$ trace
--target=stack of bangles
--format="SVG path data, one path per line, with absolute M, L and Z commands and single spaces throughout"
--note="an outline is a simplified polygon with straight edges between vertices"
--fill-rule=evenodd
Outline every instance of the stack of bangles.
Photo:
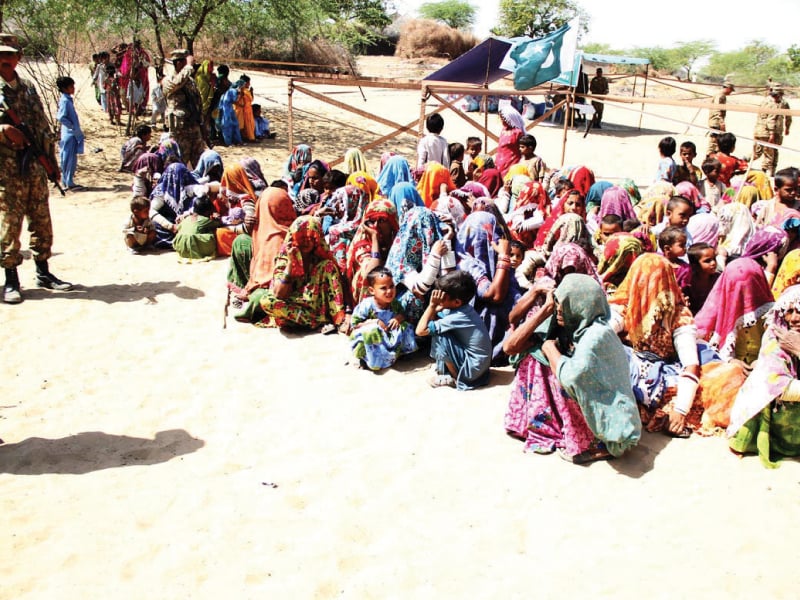
M 508 270 L 511 268 L 510 261 L 510 257 L 507 255 L 499 255 L 497 261 L 496 269 L 501 270 Z

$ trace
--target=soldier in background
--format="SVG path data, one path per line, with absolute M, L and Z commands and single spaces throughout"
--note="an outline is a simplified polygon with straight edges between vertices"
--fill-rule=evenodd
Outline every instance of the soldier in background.
M 726 111 L 722 106 L 709 110 L 708 127 L 722 132 L 726 132 Z M 712 98 L 711 102 L 718 105 L 725 105 L 727 102 L 727 96 L 731 94 L 735 89 L 731 81 L 725 80 L 721 90 Z M 709 132 L 709 141 L 706 153 L 706 156 L 716 154 L 719 150 L 717 140 L 719 133 Z
M 62 281 L 50 273 L 48 266 L 53 237 L 49 203 L 48 177 L 45 168 L 32 154 L 33 147 L 42 152 L 42 160 L 49 163 L 52 176 L 57 181 L 60 175 L 55 157 L 55 146 L 40 98 L 33 84 L 17 75 L 16 68 L 22 54 L 16 35 L 0 34 L 0 147 L 0 264 L 6 273 L 2 296 L 3 302 L 13 304 L 23 302 L 17 268 L 22 262 L 20 246 L 23 218 L 27 219 L 30 236 L 30 247 L 36 267 L 37 286 L 62 291 L 72 289 L 72 284 Z M 29 137 L 17 126 L 13 122 L 24 124 Z
M 792 120 L 791 116 L 763 113 L 758 113 L 754 134 L 753 161 L 763 155 L 761 169 L 767 174 L 772 176 L 777 168 L 778 158 L 778 149 L 760 145 L 758 141 L 764 141 L 778 145 L 782 144 L 784 135 L 789 135 Z M 780 84 L 775 84 L 771 87 L 769 95 L 762 103 L 760 108 L 785 109 L 790 109 L 789 104 L 783 98 L 783 90 Z
M 609 84 L 608 79 L 604 77 L 602 68 L 597 68 L 595 77 L 592 78 L 589 87 L 590 91 L 592 95 L 608 95 L 609 91 Z M 600 129 L 603 116 L 604 103 L 599 101 L 592 101 L 592 105 L 595 110 L 595 113 L 593 119 L 593 127 Z
M 185 50 L 174 50 L 171 54 L 174 73 L 165 77 L 161 84 L 167 101 L 167 116 L 169 128 L 179 146 L 184 162 L 191 167 L 195 167 L 200 156 L 206 148 L 202 128 L 203 122 L 201 97 L 194 80 L 194 57 Z

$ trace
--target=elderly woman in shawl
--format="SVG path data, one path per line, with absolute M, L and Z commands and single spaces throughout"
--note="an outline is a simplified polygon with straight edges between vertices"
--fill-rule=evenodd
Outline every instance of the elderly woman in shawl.
M 373 269 L 384 265 L 388 256 L 388 252 L 399 229 L 395 207 L 390 201 L 383 199 L 378 199 L 373 201 L 368 205 L 361 223 L 352 242 L 348 247 L 345 273 L 350 284 L 353 299 L 355 304 L 359 303 L 368 293 L 367 274 Z
M 208 190 L 206 186 L 200 185 L 185 165 L 179 162 L 171 164 L 167 167 L 151 195 L 150 218 L 156 226 L 156 241 L 154 245 L 159 248 L 172 248 L 172 242 L 178 229 L 178 225 L 185 215 L 191 211 L 195 197 L 207 194 Z
M 425 207 L 413 207 L 405 213 L 398 232 L 389 251 L 385 266 L 391 271 L 397 290 L 397 298 L 403 307 L 404 313 L 411 323 L 416 324 L 425 308 L 423 300 L 438 276 L 442 258 L 447 252 L 447 247 L 443 239 L 444 235 L 439 221 L 433 212 Z
M 621 284 L 609 301 L 614 312 L 613 325 L 617 331 L 624 332 L 632 348 L 631 381 L 635 396 L 641 407 L 642 419 L 649 431 L 664 431 L 676 437 L 687 437 L 692 433 L 685 425 L 686 416 L 690 411 L 699 382 L 700 367 L 694 319 L 676 280 L 674 269 L 669 261 L 661 255 L 646 253 L 635 260 Z M 674 385 L 677 378 L 675 399 L 668 403 L 666 391 Z
M 414 183 L 414 179 L 407 160 L 403 157 L 398 155 L 394 155 L 389 158 L 386 163 L 381 169 L 377 179 L 380 194 L 389 199 L 395 186 L 401 183 Z
M 502 342 L 509 324 L 508 315 L 522 294 L 517 282 L 511 271 L 509 253 L 510 242 L 493 212 L 479 211 L 470 214 L 459 229 L 456 238 L 456 251 L 458 258 L 458 268 L 471 274 L 477 285 L 477 291 L 474 301 L 474 307 L 487 327 L 493 347 L 492 360 L 495 365 L 505 364 L 507 357 L 502 351 Z
M 753 362 L 757 359 L 765 326 L 765 317 L 773 305 L 773 300 L 762 268 L 752 259 L 740 258 L 730 263 L 715 284 L 704 305 L 695 318 L 699 338 L 706 340 L 711 347 L 718 352 L 721 361 L 709 362 L 702 367 L 701 392 L 688 419 L 690 427 L 707 431 L 716 427 L 726 428 L 729 423 L 730 410 L 737 392 L 744 382 Z
M 435 162 L 429 162 L 425 166 L 422 176 L 417 186 L 417 189 L 424 202 L 425 206 L 430 207 L 433 202 L 441 196 L 446 195 L 457 188 L 452 180 L 449 170 L 445 167 Z
M 345 310 L 343 290 L 339 273 L 322 233 L 320 220 L 312 216 L 300 216 L 293 222 L 275 259 L 270 286 L 260 297 L 260 306 L 263 317 L 256 325 L 268 327 L 299 327 L 311 329 L 321 328 L 321 333 L 334 333 L 337 327 L 345 323 Z M 257 311 L 253 318 L 260 316 Z
M 736 397 L 731 413 L 730 422 L 727 432 L 730 437 L 730 448 L 737 453 L 757 452 L 764 466 L 773 468 L 778 466 L 777 459 L 781 456 L 800 456 L 800 386 L 798 367 L 800 358 L 800 286 L 793 286 L 786 289 L 768 314 L 760 351 L 755 367 Z
M 254 224 L 250 235 L 244 234 L 237 237 L 233 243 L 228 274 L 228 286 L 238 300 L 249 299 L 249 305 L 243 316 L 251 320 L 253 313 L 260 305 L 260 299 L 264 289 L 271 283 L 275 260 L 279 252 L 288 231 L 297 216 L 288 193 L 281 188 L 271 187 L 263 191 L 255 206 Z

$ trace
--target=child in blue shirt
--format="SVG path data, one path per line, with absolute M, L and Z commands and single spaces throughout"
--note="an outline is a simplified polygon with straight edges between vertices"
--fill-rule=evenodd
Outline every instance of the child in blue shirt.
M 72 96 L 75 92 L 75 81 L 70 77 L 63 76 L 56 79 L 56 85 L 61 94 L 58 107 L 57 118 L 61 125 L 60 152 L 60 160 L 63 184 L 66 189 L 76 191 L 84 188 L 74 183 L 74 176 L 77 166 L 77 154 L 84 154 L 84 137 L 74 105 Z
M 666 181 L 672 184 L 676 168 L 676 164 L 673 158 L 677 148 L 677 144 L 675 139 L 669 136 L 662 139 L 658 144 L 660 156 L 655 182 Z
M 431 294 L 430 303 L 415 329 L 419 337 L 431 336 L 431 356 L 436 362 L 437 375 L 428 382 L 433 387 L 455 387 L 462 391 L 488 384 L 492 352 L 492 346 L 489 334 L 483 321 L 469 302 L 475 297 L 477 286 L 470 273 L 456 270 L 438 278 Z

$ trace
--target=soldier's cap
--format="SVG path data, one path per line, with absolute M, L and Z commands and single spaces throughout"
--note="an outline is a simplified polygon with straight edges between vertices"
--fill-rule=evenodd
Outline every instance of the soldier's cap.
M 781 84 L 780 83 L 776 83 L 771 86 L 770 91 L 770 95 L 782 95 L 783 93 L 783 89 Z
M 185 60 L 188 55 L 188 51 L 185 49 L 177 49 L 172 51 L 170 57 L 172 61 L 179 60 Z
M 12 34 L 6 33 L 0 33 L 0 52 L 11 52 L 16 53 L 20 51 L 20 47 L 19 42 L 17 36 Z
M 735 91 L 735 89 L 733 84 L 729 79 L 728 81 L 727 79 L 723 81 L 722 87 L 725 88 L 729 88 L 733 91 Z

